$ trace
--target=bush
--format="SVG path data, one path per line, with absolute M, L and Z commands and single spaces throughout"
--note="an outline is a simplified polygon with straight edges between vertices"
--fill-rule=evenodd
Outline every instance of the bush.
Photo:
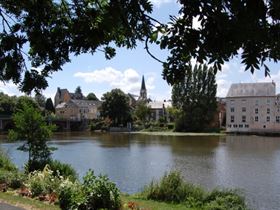
M 23 184 L 25 180 L 25 175 L 15 171 L 11 172 L 11 171 L 0 170 L 0 184 L 6 184 L 6 186 L 11 188 L 13 189 L 17 189 L 24 185 Z
M 148 199 L 152 199 L 152 200 L 169 202 L 180 203 L 186 201 L 189 197 L 195 198 L 201 200 L 203 199 L 204 193 L 199 187 L 196 187 L 188 183 L 184 182 L 179 172 L 172 172 L 169 174 L 165 174 L 163 178 L 158 182 L 156 183 L 152 182 L 145 190 L 144 193 L 147 198 Z
M 53 175 L 57 177 L 62 176 L 65 178 L 69 178 L 71 181 L 75 181 L 78 177 L 78 176 L 74 168 L 69 164 L 61 163 L 60 161 L 56 160 L 52 160 L 49 164 L 49 168 L 53 171 Z
M 53 175 L 53 171 L 51 170 L 50 169 L 48 165 L 47 164 L 43 170 L 44 171 L 35 171 L 29 174 L 28 177 L 26 184 L 26 185 L 31 191 L 33 197 L 35 197 L 41 195 L 45 195 L 53 192 L 58 193 L 59 193 L 60 189 L 60 185 L 63 180 L 63 177 L 56 177 Z
M 107 176 L 101 176 L 95 177 L 93 171 L 90 170 L 86 175 L 84 179 L 83 187 L 87 197 L 87 209 L 99 209 L 103 208 L 110 209 L 119 209 L 121 205 L 120 194 L 120 192 L 114 183 L 110 182 Z
M 121 206 L 120 193 L 114 183 L 110 182 L 106 176 L 101 176 L 95 177 L 93 171 L 90 170 L 83 179 L 84 179 L 83 184 L 69 182 L 64 185 L 61 190 L 59 196 L 59 201 L 61 209 L 69 210 L 70 209 L 112 209 L 112 210 L 116 209 L 120 209 Z
M 66 180 L 62 185 L 59 196 L 59 204 L 60 208 L 64 210 L 77 209 L 85 209 L 86 200 L 86 196 L 83 191 L 82 189 L 82 185 L 76 181 L 75 183 Z
M 0 169 L 10 171 L 16 171 L 17 169 L 17 167 L 12 162 L 7 155 L 1 148 L 0 151 Z
M 222 190 L 224 191 L 218 190 L 214 190 L 206 197 L 204 201 L 205 203 L 205 210 L 221 210 L 225 209 L 232 210 L 238 209 L 239 210 L 243 210 L 247 209 L 246 206 L 244 198 L 237 193 L 239 192 L 232 190 Z

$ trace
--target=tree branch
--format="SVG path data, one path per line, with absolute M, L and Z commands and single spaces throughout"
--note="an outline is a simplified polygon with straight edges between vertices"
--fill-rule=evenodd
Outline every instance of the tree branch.
M 152 54 L 149 50 L 148 43 L 148 39 L 149 39 L 147 36 L 145 43 L 145 48 L 143 49 L 146 49 L 147 53 L 154 59 L 159 62 L 163 64 L 164 62 L 159 59 Z

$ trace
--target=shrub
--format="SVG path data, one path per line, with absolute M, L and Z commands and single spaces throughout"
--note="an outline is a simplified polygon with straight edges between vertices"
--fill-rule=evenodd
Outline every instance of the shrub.
M 158 182 L 155 183 L 153 182 L 146 188 L 144 192 L 145 196 L 149 199 L 160 201 L 171 202 L 178 203 L 186 201 L 189 198 L 194 198 L 198 200 L 203 200 L 204 194 L 204 192 L 200 188 L 185 182 L 183 180 L 179 172 L 174 171 L 167 174 L 165 174 L 162 179 Z
M 49 168 L 53 171 L 53 175 L 57 177 L 62 176 L 65 178 L 69 178 L 71 181 L 75 181 L 78 177 L 78 176 L 74 168 L 69 164 L 61 163 L 60 161 L 56 160 L 52 160 L 49 164 Z
M 13 189 L 17 189 L 24 185 L 23 184 L 25 180 L 25 178 L 24 174 L 22 174 L 16 171 L 11 172 L 13 171 L 0 170 L 0 184 L 6 184 L 6 186 L 11 188 Z
M 175 125 L 173 124 L 175 123 L 168 123 L 167 126 L 168 130 L 173 130 Z
M 60 185 L 63 180 L 63 177 L 56 177 L 53 175 L 53 171 L 51 170 L 50 169 L 48 165 L 47 164 L 43 170 L 44 171 L 35 171 L 29 174 L 28 177 L 26 184 L 26 186 L 30 188 L 33 197 L 35 197 L 41 195 L 45 195 L 54 192 L 59 193 L 60 189 Z
M 69 181 L 64 183 L 59 195 L 59 202 L 61 209 L 69 210 L 70 209 L 112 209 L 112 210 L 116 209 L 120 209 L 121 205 L 120 194 L 119 190 L 116 187 L 114 183 L 110 182 L 106 176 L 101 176 L 95 177 L 93 171 L 90 170 L 83 179 L 83 184 L 79 184 L 78 182 L 74 182 Z
M 239 194 L 237 191 L 233 190 L 214 190 L 206 197 L 204 201 L 205 205 L 205 210 L 221 210 L 225 209 L 232 210 L 238 209 L 239 210 L 243 210 L 247 209 L 245 202 L 244 197 L 240 195 Z
M 84 178 L 83 187 L 85 193 L 87 198 L 87 209 L 99 209 L 103 208 L 110 209 L 119 209 L 121 205 L 120 194 L 119 190 L 118 189 L 114 183 L 110 182 L 107 176 L 101 176 L 95 177 L 93 171 L 90 170 L 86 175 Z
M 62 183 L 62 185 L 59 196 L 59 205 L 62 210 L 81 209 L 85 209 L 86 201 L 86 196 L 82 189 L 82 185 L 76 181 L 77 182 L 73 182 L 66 180 Z

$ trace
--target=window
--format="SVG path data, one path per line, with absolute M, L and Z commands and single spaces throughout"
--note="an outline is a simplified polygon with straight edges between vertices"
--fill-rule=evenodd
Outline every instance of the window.
M 243 123 L 246 122 L 246 116 L 242 116 L 242 121 Z
M 258 107 L 259 102 L 257 99 L 255 102 L 256 107 L 257 105 Z
M 243 128 L 243 124 L 239 124 L 239 128 Z
M 233 127 L 236 128 L 237 128 L 237 124 L 234 124 Z
M 231 116 L 231 123 L 235 122 L 234 121 L 234 116 Z
M 228 124 L 228 127 L 231 128 L 231 124 Z
M 231 107 L 230 110 L 232 112 L 234 112 L 234 107 Z
M 246 112 L 246 107 L 242 107 L 242 112 Z
M 255 116 L 255 122 L 258 122 L 258 116 Z
M 249 128 L 249 125 L 247 124 L 245 124 L 245 128 Z
M 230 100 L 231 105 L 234 105 L 234 100 Z
M 255 114 L 258 114 L 258 108 L 255 109 Z
M 270 114 L 270 108 L 267 108 L 267 114 Z
M 280 123 L 280 116 L 276 116 L 276 123 Z
M 270 122 L 270 116 L 267 116 L 267 117 L 266 121 L 269 122 Z
M 271 104 L 270 103 L 270 99 L 267 99 L 267 105 Z

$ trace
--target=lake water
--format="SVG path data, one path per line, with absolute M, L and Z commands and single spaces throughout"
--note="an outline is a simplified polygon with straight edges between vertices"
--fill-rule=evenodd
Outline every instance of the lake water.
M 72 165 L 82 177 L 90 167 L 97 174 L 107 174 L 111 180 L 115 182 L 122 192 L 132 193 L 139 192 L 143 187 L 154 179 L 161 177 L 166 172 L 172 170 L 180 170 L 185 179 L 191 182 L 202 186 L 210 190 L 217 187 L 226 188 L 238 188 L 245 194 L 247 202 L 252 209 L 269 210 L 280 209 L 280 137 L 240 136 L 184 136 L 155 136 L 136 134 L 114 134 L 64 133 L 62 134 L 56 134 L 50 144 L 58 148 L 53 155 L 54 158 Z M 21 144 L 6 142 L 6 136 L 0 136 L 2 146 L 8 153 L 14 162 L 21 168 L 27 159 L 27 154 L 15 149 Z

